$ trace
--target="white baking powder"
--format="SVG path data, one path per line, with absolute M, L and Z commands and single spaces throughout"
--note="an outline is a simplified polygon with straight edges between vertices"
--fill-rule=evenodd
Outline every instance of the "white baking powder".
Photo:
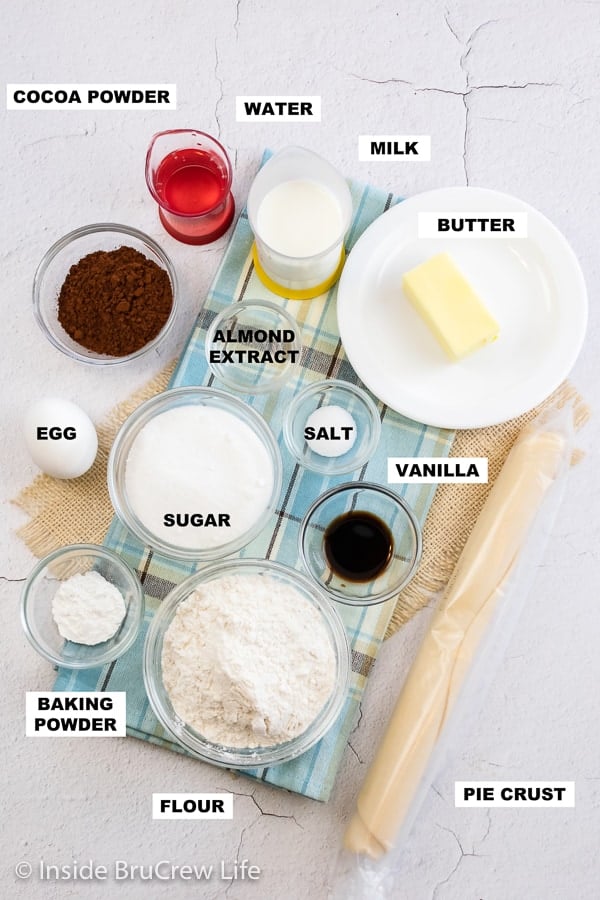
M 82 574 L 77 574 L 63 581 L 54 595 L 52 603 L 52 614 L 59 632 L 65 639 L 82 644 L 93 645 L 101 643 L 112 638 L 119 628 L 126 614 L 125 602 L 118 588 L 105 579 L 99 572 L 93 570 Z
M 166 542 L 190 549 L 209 549 L 235 540 L 249 530 L 265 512 L 273 490 L 274 472 L 271 458 L 262 440 L 248 424 L 229 412 L 209 407 L 188 405 L 174 408 L 156 416 L 143 427 L 133 442 L 126 463 L 126 490 L 131 508 L 148 530 Z M 175 525 L 165 525 L 165 516 L 175 516 Z
M 216 579 L 200 587 L 180 604 L 164 638 L 162 657 L 162 678 L 173 707 L 179 717 L 210 741 L 238 748 L 270 746 L 290 740 L 305 731 L 321 710 L 332 692 L 336 677 L 336 659 L 333 647 L 320 612 L 293 587 L 269 576 L 251 575 L 232 575 Z

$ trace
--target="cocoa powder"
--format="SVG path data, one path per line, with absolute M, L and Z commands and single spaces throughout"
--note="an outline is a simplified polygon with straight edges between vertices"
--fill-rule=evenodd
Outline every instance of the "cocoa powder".
M 84 257 L 70 268 L 58 298 L 58 320 L 70 337 L 82 346 L 97 353 L 115 357 L 126 356 L 144 347 L 160 332 L 169 317 L 173 302 L 173 294 L 168 273 L 155 262 L 130 246 L 122 246 L 112 251 L 97 251 Z

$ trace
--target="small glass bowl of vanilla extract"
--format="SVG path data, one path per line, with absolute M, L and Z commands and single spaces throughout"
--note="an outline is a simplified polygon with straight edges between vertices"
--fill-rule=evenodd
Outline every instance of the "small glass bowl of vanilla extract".
M 299 537 L 300 556 L 309 575 L 337 600 L 350 605 L 375 605 L 396 596 L 408 583 L 416 572 L 422 552 L 422 537 L 419 523 L 409 505 L 392 490 L 374 483 L 353 483 L 341 484 L 321 495 L 309 508 L 302 521 Z

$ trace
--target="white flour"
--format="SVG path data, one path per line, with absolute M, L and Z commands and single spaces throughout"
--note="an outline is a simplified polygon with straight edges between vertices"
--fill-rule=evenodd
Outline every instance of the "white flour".
M 108 640 L 116 633 L 126 614 L 125 602 L 119 590 L 96 571 L 92 570 L 83 574 L 77 574 L 62 582 L 55 594 L 52 603 L 52 614 L 60 634 L 67 640 L 88 645 L 94 645 Z
M 175 711 L 183 720 L 210 741 L 233 747 L 270 746 L 287 741 L 305 731 L 323 707 L 334 687 L 336 670 L 334 650 L 320 612 L 294 588 L 269 576 L 224 576 L 202 586 L 181 603 L 165 635 L 162 656 L 163 681 Z

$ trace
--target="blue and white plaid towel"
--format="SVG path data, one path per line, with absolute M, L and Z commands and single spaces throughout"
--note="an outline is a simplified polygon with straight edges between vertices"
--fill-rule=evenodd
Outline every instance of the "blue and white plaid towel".
M 271 294 L 256 277 L 251 259 L 252 234 L 244 209 L 235 228 L 220 267 L 172 379 L 171 386 L 213 385 L 214 381 L 205 361 L 204 342 L 206 331 L 216 313 L 233 302 L 245 299 L 267 299 L 285 306 L 302 326 L 304 348 L 300 373 L 275 393 L 243 398 L 265 417 L 279 441 L 284 467 L 282 492 L 274 521 L 238 556 L 273 559 L 299 569 L 297 542 L 299 524 L 308 506 L 317 496 L 335 484 L 352 480 L 387 483 L 387 456 L 448 456 L 454 433 L 410 421 L 378 403 L 382 424 L 381 440 L 375 456 L 361 470 L 346 476 L 328 477 L 304 470 L 293 461 L 282 440 L 283 416 L 293 396 L 309 383 L 331 377 L 360 383 L 344 353 L 337 329 L 335 287 L 322 297 L 309 301 L 286 301 Z M 172 588 L 198 568 L 197 564 L 167 559 L 142 546 L 115 517 L 104 544 L 121 554 L 138 573 L 143 583 L 146 597 L 146 617 L 135 645 L 120 659 L 100 670 L 76 671 L 60 670 L 54 690 L 110 690 L 127 692 L 127 734 L 181 752 L 185 752 L 166 735 L 154 716 L 143 687 L 142 656 L 146 630 L 159 603 Z M 353 646 L 351 687 L 341 715 L 329 732 L 314 748 L 292 762 L 247 772 L 253 777 L 319 800 L 328 800 L 349 735 L 355 723 L 362 693 L 395 605 L 394 599 L 374 607 L 360 609 L 337 604 Z M 350 183 L 355 211 L 347 242 L 349 251 L 365 229 L 396 201 L 391 195 L 358 183 Z M 435 491 L 435 485 L 405 485 L 397 488 L 413 509 L 423 525 Z

